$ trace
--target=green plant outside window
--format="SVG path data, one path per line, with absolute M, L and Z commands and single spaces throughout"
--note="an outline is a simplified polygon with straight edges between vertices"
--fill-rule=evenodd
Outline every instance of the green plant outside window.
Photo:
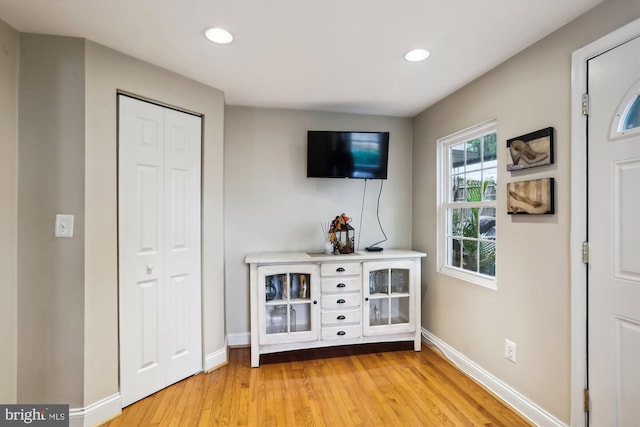
M 449 168 L 450 184 L 449 200 L 447 204 L 447 266 L 495 278 L 496 252 L 496 209 L 495 205 L 497 185 L 497 137 L 495 132 L 465 142 L 449 145 Z

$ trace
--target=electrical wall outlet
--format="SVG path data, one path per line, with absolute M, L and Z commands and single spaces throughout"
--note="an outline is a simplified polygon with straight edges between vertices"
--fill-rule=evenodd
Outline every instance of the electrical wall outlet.
M 516 350 L 516 343 L 513 342 L 507 339 L 505 339 L 505 358 L 510 361 L 514 363 L 516 363 L 517 359 Z

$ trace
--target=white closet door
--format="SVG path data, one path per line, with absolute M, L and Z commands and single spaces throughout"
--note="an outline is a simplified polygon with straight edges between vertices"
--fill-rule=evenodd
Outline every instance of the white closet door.
M 167 374 L 168 385 L 202 369 L 201 332 L 201 247 L 200 243 L 201 229 L 201 197 L 201 121 L 199 117 L 167 109 L 165 113 L 165 188 L 164 243 L 165 263 L 164 267 L 166 284 L 165 302 L 167 325 L 165 338 L 168 359 Z
M 198 117 L 119 95 L 118 191 L 120 362 L 120 376 L 121 396 L 125 406 L 151 394 L 202 369 L 201 335 L 200 224 L 200 177 L 201 121 Z

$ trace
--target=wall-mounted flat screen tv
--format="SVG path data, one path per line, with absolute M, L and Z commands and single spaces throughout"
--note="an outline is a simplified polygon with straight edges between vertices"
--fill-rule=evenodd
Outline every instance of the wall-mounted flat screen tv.
M 389 132 L 322 131 L 308 131 L 307 170 L 307 177 L 325 178 L 387 179 Z

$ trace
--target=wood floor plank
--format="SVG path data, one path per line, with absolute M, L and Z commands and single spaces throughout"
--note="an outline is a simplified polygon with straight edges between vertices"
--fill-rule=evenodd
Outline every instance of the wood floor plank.
M 410 342 L 406 347 L 399 344 L 356 346 L 319 349 L 262 356 L 260 368 L 250 368 L 250 348 L 235 348 L 230 350 L 228 364 L 213 372 L 200 374 L 183 380 L 123 409 L 122 415 L 106 423 L 101 427 L 140 426 L 285 426 L 306 427 L 361 426 L 365 427 L 412 426 L 498 426 L 515 427 L 532 425 L 427 346 L 415 353 Z

